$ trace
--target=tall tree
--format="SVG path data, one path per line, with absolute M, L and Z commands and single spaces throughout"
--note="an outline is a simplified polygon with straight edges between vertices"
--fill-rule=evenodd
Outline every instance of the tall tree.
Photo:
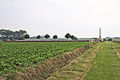
M 28 33 L 24 30 L 14 31 L 16 32 L 9 30 L 1 29 L 0 32 L 0 36 L 1 34 L 2 38 L 13 39 L 13 38 L 16 39 L 20 38 L 23 39 L 25 34 Z
M 55 35 L 54 34 L 53 39 L 57 39 L 58 37 L 59 36 Z
M 50 36 L 51 35 L 47 34 L 44 36 L 46 39 L 50 38 Z
M 20 31 L 16 31 L 14 32 L 16 36 L 20 37 L 25 35 L 27 32 L 24 30 L 18 30 Z
M 26 34 L 24 37 L 24 38 L 29 39 L 30 35 L 29 37 L 29 34 Z
M 69 34 L 68 32 L 65 36 L 65 38 L 68 38 L 66 39 L 71 38 L 70 32 Z
M 40 39 L 42 37 L 39 35 L 38 34 L 37 39 Z
M 1 29 L 0 31 L 0 35 L 3 37 L 9 38 L 13 36 L 14 32 L 10 30 Z
M 74 39 L 74 35 L 71 35 L 71 39 L 73 40 Z
M 74 40 L 78 40 L 77 37 L 76 37 L 73 35 L 71 35 L 71 39 Z
M 15 31 L 14 34 L 17 39 L 24 39 L 24 37 L 27 32 L 24 30 L 18 30 L 20 31 Z

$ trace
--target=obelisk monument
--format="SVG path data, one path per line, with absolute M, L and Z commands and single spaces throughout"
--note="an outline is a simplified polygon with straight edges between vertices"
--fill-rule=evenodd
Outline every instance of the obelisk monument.
M 101 34 L 101 28 L 99 28 L 99 41 L 101 42 L 102 41 Z

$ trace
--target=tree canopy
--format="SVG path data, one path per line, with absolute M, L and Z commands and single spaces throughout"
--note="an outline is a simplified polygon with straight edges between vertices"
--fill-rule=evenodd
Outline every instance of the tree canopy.
M 25 37 L 27 39 L 30 37 L 29 34 L 26 34 Z
M 112 38 L 109 38 L 108 41 L 112 41 Z
M 2 38 L 13 39 L 23 39 L 25 34 L 27 34 L 27 31 L 23 30 L 15 31 L 2 29 L 0 30 L 0 34 Z
M 47 34 L 44 36 L 46 39 L 50 38 L 50 36 L 51 35 Z
M 53 39 L 57 39 L 58 37 L 59 36 L 55 35 L 54 34 Z
M 74 40 L 78 40 L 77 37 L 76 37 L 73 35 L 71 35 L 71 39 Z
M 65 38 L 68 38 L 66 39 L 71 38 L 70 32 L 69 34 L 68 32 L 65 36 Z
M 37 39 L 40 39 L 42 37 L 39 35 L 38 34 Z

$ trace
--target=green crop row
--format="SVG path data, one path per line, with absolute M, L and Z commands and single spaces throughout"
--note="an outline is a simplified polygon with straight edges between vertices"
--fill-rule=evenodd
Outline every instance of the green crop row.
M 30 42 L 32 43 L 28 42 L 17 43 L 13 42 L 0 42 L 0 74 L 2 75 L 14 72 L 23 70 L 24 67 L 27 67 L 32 65 L 41 63 L 42 62 L 47 59 L 57 55 L 65 52 L 70 51 L 76 48 L 90 44 L 90 42 Z

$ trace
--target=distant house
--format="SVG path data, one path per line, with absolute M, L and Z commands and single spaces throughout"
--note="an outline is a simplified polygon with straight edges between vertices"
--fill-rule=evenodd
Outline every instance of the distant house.
M 99 39 L 97 38 L 90 38 L 89 41 L 91 42 L 95 42 Z

